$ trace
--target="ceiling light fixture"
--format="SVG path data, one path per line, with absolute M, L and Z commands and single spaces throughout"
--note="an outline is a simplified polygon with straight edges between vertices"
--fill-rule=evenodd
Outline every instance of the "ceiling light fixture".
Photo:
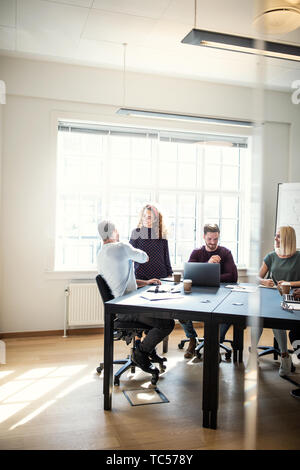
M 284 59 L 294 61 L 300 61 L 300 47 L 284 43 L 265 41 L 259 41 L 254 38 L 241 36 L 211 31 L 203 30 L 196 28 L 197 0 L 195 0 L 195 16 L 194 27 L 184 38 L 181 42 L 185 44 L 195 45 L 230 51 L 250 54 L 261 55 L 272 58 Z M 265 0 L 271 2 L 274 7 L 274 2 L 281 3 L 295 3 L 295 0 L 290 0 L 290 2 L 280 2 L 280 0 Z M 262 0 L 258 0 L 262 4 L 266 5 Z M 298 7 L 299 13 L 299 22 L 300 20 L 300 10 Z
M 273 58 L 284 59 L 294 61 L 300 61 L 300 47 L 281 43 L 266 41 L 263 42 L 263 48 L 258 48 L 258 42 L 253 38 L 233 35 L 204 30 L 201 30 L 193 28 L 190 32 L 181 42 L 186 44 L 202 46 L 218 49 L 251 54 L 258 54 Z
M 116 111 L 117 114 L 122 115 L 137 117 L 160 119 L 183 121 L 196 122 L 204 124 L 212 124 L 227 125 L 243 127 L 252 127 L 252 121 L 246 121 L 226 119 L 213 117 L 190 115 L 146 110 L 138 109 L 127 108 L 125 102 L 126 104 L 126 53 L 127 43 L 123 43 L 123 99 L 122 97 L 123 104 L 121 108 Z M 196 10 L 195 12 L 195 18 L 196 16 Z M 196 3 L 195 6 L 196 9 Z
M 154 111 L 144 110 L 125 108 L 120 108 L 117 110 L 117 114 L 118 114 L 136 117 L 141 117 L 172 120 L 200 122 L 203 124 L 209 124 L 230 125 L 244 127 L 251 127 L 253 122 L 249 121 L 235 120 L 219 118 L 212 117 L 191 115 L 181 114 L 169 113 Z

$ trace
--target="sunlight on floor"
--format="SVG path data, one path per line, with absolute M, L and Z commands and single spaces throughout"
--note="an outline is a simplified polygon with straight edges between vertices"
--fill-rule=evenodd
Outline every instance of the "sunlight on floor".
M 257 433 L 256 435 L 257 417 L 257 407 L 258 385 L 257 357 L 254 353 L 253 353 L 253 357 L 250 358 L 250 362 L 251 366 L 248 371 L 246 371 L 244 378 L 244 397 L 245 395 L 244 404 L 245 426 L 244 439 L 244 448 L 250 450 L 256 448 L 256 441 Z
M 29 407 L 31 411 L 8 429 L 11 430 L 28 422 L 52 405 L 58 400 L 77 388 L 93 380 L 93 373 L 87 366 L 82 365 L 75 365 L 56 367 L 36 368 L 32 368 L 3 385 L 0 390 L 0 423 L 1 423 L 11 418 L 25 408 Z M 3 379 L 15 371 L 0 371 L 0 379 Z M 71 380 L 71 385 L 61 387 L 65 382 Z M 75 375 L 81 374 L 80 378 L 76 380 Z M 32 411 L 32 407 L 36 404 L 37 408 Z M 55 396 L 55 389 L 57 389 L 57 393 Z

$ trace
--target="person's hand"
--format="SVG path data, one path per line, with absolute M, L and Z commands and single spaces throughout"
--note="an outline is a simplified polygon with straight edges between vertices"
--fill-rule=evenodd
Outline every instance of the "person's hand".
M 281 280 L 279 282 L 278 280 L 278 285 L 280 285 L 289 281 Z
M 162 282 L 158 279 L 154 278 L 149 280 L 148 280 L 146 285 L 153 285 L 151 284 L 160 285 L 161 283 Z
M 274 287 L 274 285 L 275 285 L 273 280 L 271 279 L 263 279 L 262 281 L 261 279 L 261 283 L 260 281 L 261 285 L 262 285 L 266 287 Z
M 209 263 L 220 263 L 221 261 L 221 257 L 217 255 L 212 255 L 208 262 Z
M 293 295 L 296 300 L 300 300 L 300 288 L 297 288 L 293 290 Z

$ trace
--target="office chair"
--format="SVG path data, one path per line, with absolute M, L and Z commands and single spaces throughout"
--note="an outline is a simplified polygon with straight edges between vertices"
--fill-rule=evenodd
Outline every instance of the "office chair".
M 131 352 L 126 359 L 114 360 L 112 364 L 121 364 L 123 365 L 114 376 L 114 385 L 118 386 L 120 383 L 120 376 L 130 368 L 132 373 L 134 373 L 137 366 L 132 359 L 132 354 L 136 346 L 136 341 L 135 337 L 137 336 L 141 338 L 143 333 L 149 330 L 150 327 L 140 322 L 123 321 L 121 315 L 119 319 L 118 316 L 114 321 L 114 341 L 125 340 L 127 345 L 132 344 Z M 103 302 L 104 303 L 114 298 L 111 293 L 110 289 L 106 282 L 101 275 L 97 275 L 96 280 L 99 292 Z M 157 368 L 152 375 L 151 383 L 154 385 L 158 382 L 159 374 Z M 166 366 L 163 364 L 166 358 L 162 358 L 158 362 L 161 373 L 166 369 Z M 100 363 L 96 370 L 100 375 L 104 367 L 104 363 Z
M 280 355 L 281 355 L 278 344 L 275 337 L 274 336 L 273 345 L 274 346 L 257 346 L 257 349 L 259 349 L 263 351 L 259 353 L 258 356 L 261 357 L 265 355 L 273 354 L 274 360 L 277 360 Z M 249 347 L 250 351 L 251 353 L 251 349 Z
M 231 340 L 227 340 L 225 339 L 223 343 L 219 343 L 220 348 L 221 348 L 226 351 L 225 352 L 225 356 L 226 360 L 230 360 L 231 358 L 232 353 L 232 349 L 231 349 L 225 345 L 224 346 L 224 342 L 227 342 L 231 344 L 232 347 L 233 341 Z M 204 338 L 201 338 L 197 337 L 196 339 L 197 345 L 195 349 L 195 354 L 200 360 L 202 356 L 200 351 L 204 348 Z M 183 339 L 178 345 L 178 349 L 183 349 L 185 343 L 191 341 L 188 339 Z
M 257 349 L 259 349 L 263 351 L 258 354 L 258 357 L 261 357 L 266 355 L 273 354 L 274 361 L 279 359 L 277 358 L 281 356 L 281 353 L 276 339 L 274 336 L 273 342 L 273 346 L 257 346 Z M 291 371 L 291 372 L 295 372 L 295 367 L 293 363 L 292 362 Z M 288 352 L 292 354 L 295 351 L 291 350 L 288 350 Z M 251 352 L 251 347 L 249 347 L 249 352 Z

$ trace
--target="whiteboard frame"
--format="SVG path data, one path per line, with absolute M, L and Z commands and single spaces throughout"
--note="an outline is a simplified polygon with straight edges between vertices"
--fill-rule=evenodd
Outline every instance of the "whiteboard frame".
M 275 229 L 274 234 L 276 234 L 276 233 L 278 222 L 279 217 L 278 216 L 279 201 L 280 193 L 280 189 L 282 185 L 297 184 L 299 185 L 299 194 L 300 192 L 300 183 L 290 182 L 286 182 L 288 183 L 278 183 L 277 188 L 277 193 L 276 210 L 275 225 Z M 288 225 L 290 225 L 294 228 L 296 232 L 296 236 L 297 250 L 298 252 L 300 249 L 300 239 L 299 232 L 297 236 L 297 231 L 294 225 L 292 223 Z

